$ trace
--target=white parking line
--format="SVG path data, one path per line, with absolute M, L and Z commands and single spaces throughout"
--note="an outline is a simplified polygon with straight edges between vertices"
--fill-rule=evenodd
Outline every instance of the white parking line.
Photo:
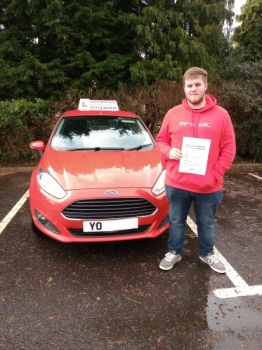
M 215 289 L 213 292 L 214 295 L 220 298 L 228 298 L 242 296 L 247 296 L 262 295 L 262 285 L 256 285 L 258 286 L 239 287 L 228 288 L 220 289 Z
M 215 289 L 213 292 L 214 295 L 220 298 L 225 298 L 243 296 L 262 295 L 262 285 L 253 286 L 249 286 L 244 280 L 234 269 L 218 250 L 214 246 L 214 252 L 225 266 L 226 266 L 227 270 L 226 274 L 230 280 L 231 280 L 235 287 L 231 288 Z M 188 216 L 187 219 L 187 223 L 193 232 L 197 235 L 197 227 L 193 220 Z
M 25 203 L 29 196 L 29 190 L 27 190 L 27 191 L 16 204 L 0 223 L 0 235 L 2 232 L 15 215 L 20 209 L 24 203 Z
M 248 173 L 248 175 L 252 176 L 258 179 L 262 180 L 262 177 L 259 176 L 251 173 Z

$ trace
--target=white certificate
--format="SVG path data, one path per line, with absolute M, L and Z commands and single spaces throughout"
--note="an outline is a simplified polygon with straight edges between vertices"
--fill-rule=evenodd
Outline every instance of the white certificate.
M 207 164 L 210 146 L 211 141 L 210 139 L 194 138 L 188 137 L 184 137 L 182 144 L 182 157 L 179 164 L 179 172 L 195 174 L 201 175 L 205 175 L 206 171 Z

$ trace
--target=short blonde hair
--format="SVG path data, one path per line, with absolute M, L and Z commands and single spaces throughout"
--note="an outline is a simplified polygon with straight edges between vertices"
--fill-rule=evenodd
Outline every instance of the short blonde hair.
M 184 73 L 183 78 L 183 85 L 185 85 L 185 80 L 190 79 L 192 79 L 198 76 L 202 76 L 204 83 L 207 83 L 208 74 L 206 70 L 202 68 L 198 67 L 191 67 Z

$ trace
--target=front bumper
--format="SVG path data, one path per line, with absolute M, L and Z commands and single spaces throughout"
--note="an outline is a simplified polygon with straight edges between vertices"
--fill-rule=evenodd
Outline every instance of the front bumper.
M 116 195 L 105 195 L 105 189 L 89 189 L 69 191 L 64 199 L 59 200 L 43 192 L 35 181 L 30 181 L 30 193 L 29 197 L 31 213 L 34 224 L 39 230 L 48 236 L 58 241 L 66 243 L 77 242 L 95 242 L 118 241 L 139 239 L 148 238 L 154 238 L 165 232 L 169 226 L 168 216 L 169 206 L 165 193 L 156 197 L 152 194 L 151 189 L 131 188 L 116 188 L 117 192 L 117 198 L 141 198 L 153 204 L 156 208 L 153 214 L 138 217 L 138 229 L 123 230 L 106 232 L 83 232 L 83 219 L 70 219 L 65 217 L 62 212 L 71 204 L 77 201 L 95 199 L 100 199 L 116 198 Z

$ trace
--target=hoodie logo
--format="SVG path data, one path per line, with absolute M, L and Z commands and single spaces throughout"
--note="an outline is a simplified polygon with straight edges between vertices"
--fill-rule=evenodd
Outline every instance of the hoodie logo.
M 113 195 L 117 194 L 117 191 L 115 190 L 108 190 L 104 192 L 106 193 L 105 194 L 109 195 Z
M 180 122 L 179 125 L 184 126 L 195 126 L 195 123 L 189 122 Z M 198 127 L 206 127 L 210 128 L 212 124 L 210 123 L 200 123 L 199 122 Z

